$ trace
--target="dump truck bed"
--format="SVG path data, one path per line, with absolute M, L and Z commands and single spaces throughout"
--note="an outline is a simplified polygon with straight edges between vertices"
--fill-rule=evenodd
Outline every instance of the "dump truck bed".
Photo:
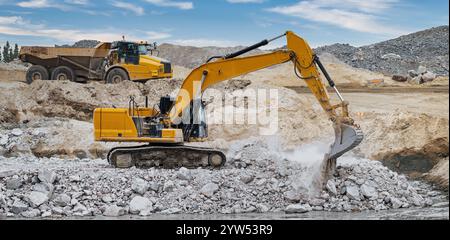
M 40 59 L 49 59 L 56 58 L 59 56 L 87 57 L 95 57 L 102 58 L 107 56 L 111 46 L 111 43 L 100 43 L 94 48 L 78 48 L 52 47 L 30 46 L 23 46 L 20 51 L 20 55 L 26 55 L 33 56 Z
M 100 43 L 94 48 L 82 48 L 52 47 L 30 46 L 25 46 L 21 48 L 19 57 L 20 56 L 21 61 L 30 63 L 34 65 L 39 65 L 45 67 L 49 73 L 55 68 L 62 65 L 68 66 L 75 71 L 78 81 L 84 81 L 87 79 L 102 79 L 104 74 L 101 70 L 101 64 L 108 55 L 111 47 L 111 43 L 105 43 Z

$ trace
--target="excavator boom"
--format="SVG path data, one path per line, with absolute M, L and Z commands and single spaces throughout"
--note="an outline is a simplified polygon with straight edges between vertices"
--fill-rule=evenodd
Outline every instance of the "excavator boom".
M 184 81 L 175 99 L 162 96 L 158 111 L 138 108 L 137 113 L 135 109 L 98 109 L 94 114 L 94 123 L 96 131 L 96 140 L 119 141 L 132 141 L 147 142 L 154 145 L 166 145 L 164 149 L 170 152 L 169 144 L 181 144 L 185 141 L 203 139 L 207 137 L 207 129 L 203 119 L 194 123 L 193 119 L 196 111 L 194 105 L 200 106 L 198 111 L 202 110 L 201 95 L 209 87 L 220 82 L 245 74 L 289 61 L 293 61 L 295 74 L 299 79 L 303 79 L 331 121 L 335 132 L 335 141 L 330 147 L 329 152 L 325 154 L 323 169 L 325 175 L 333 171 L 338 157 L 357 146 L 363 140 L 363 135 L 360 129 L 349 115 L 348 104 L 339 92 L 323 65 L 305 40 L 290 31 L 270 40 L 264 40 L 256 44 L 229 55 L 212 57 L 204 64 L 193 70 Z M 288 39 L 286 49 L 264 54 L 242 57 L 237 57 L 243 54 L 284 36 Z M 117 159 L 114 155 L 128 154 L 132 157 L 125 158 L 130 162 L 136 161 L 133 156 L 137 155 L 141 156 L 143 152 L 149 153 L 153 147 L 144 147 L 140 149 L 115 149 L 111 162 Z M 116 128 L 116 122 L 109 118 L 118 118 L 118 114 L 109 116 L 101 114 L 105 113 L 122 111 L 122 118 L 131 126 L 135 125 L 136 129 L 122 132 Z M 204 150 L 209 160 L 202 163 L 217 166 L 222 166 L 225 160 L 223 154 L 213 154 L 213 150 Z M 320 71 L 322 72 L 329 84 L 335 91 L 339 98 L 340 102 L 332 105 L 328 92 L 321 77 Z M 187 122 L 184 118 L 186 112 L 190 112 Z M 101 124 L 110 126 L 111 129 L 103 129 Z M 202 152 L 198 149 L 189 149 L 185 151 Z M 183 149 L 178 146 L 175 148 L 178 152 Z M 147 115 L 143 114 L 147 111 Z M 221 162 L 219 158 L 223 158 Z

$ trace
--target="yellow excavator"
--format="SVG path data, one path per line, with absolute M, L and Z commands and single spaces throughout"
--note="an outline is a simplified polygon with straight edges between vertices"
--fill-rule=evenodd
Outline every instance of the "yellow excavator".
M 160 99 L 159 108 L 149 108 L 147 99 L 144 107 L 139 107 L 132 97 L 127 108 L 98 108 L 94 110 L 94 128 L 96 141 L 122 142 L 145 142 L 145 145 L 135 146 L 122 146 L 111 149 L 106 157 L 110 164 L 118 168 L 159 166 L 169 168 L 182 166 L 187 167 L 205 167 L 218 168 L 225 164 L 226 158 L 223 152 L 215 149 L 185 145 L 184 142 L 204 140 L 207 136 L 208 127 L 205 121 L 204 105 L 201 99 L 202 93 L 209 87 L 217 83 L 251 72 L 290 61 L 294 62 L 294 71 L 296 76 L 305 81 L 307 85 L 327 114 L 333 125 L 335 133 L 335 140 L 325 157 L 322 172 L 332 173 L 336 165 L 336 159 L 346 152 L 357 146 L 363 140 L 363 134 L 359 127 L 349 115 L 348 104 L 341 95 L 319 59 L 304 39 L 291 32 L 287 32 L 272 39 L 263 41 L 231 54 L 211 57 L 206 63 L 193 70 L 183 82 L 176 98 L 165 96 Z M 270 53 L 243 57 L 238 56 L 265 45 L 284 36 L 287 38 L 287 49 L 279 50 Z M 338 104 L 332 104 L 328 93 L 319 73 L 319 68 L 340 100 Z

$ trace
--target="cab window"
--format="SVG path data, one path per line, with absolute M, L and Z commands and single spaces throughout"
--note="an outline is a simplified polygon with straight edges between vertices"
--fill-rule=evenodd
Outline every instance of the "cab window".
M 140 55 L 147 55 L 148 53 L 147 47 L 144 45 L 139 45 L 138 50 Z
M 139 64 L 139 52 L 138 45 L 133 43 L 125 43 L 120 47 L 119 52 L 119 54 L 121 62 L 125 62 L 127 64 Z

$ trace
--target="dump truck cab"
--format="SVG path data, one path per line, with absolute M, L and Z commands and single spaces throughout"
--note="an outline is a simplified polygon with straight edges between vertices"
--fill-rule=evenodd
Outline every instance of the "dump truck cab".
M 111 51 L 109 61 L 109 67 L 106 73 L 105 77 L 108 83 L 108 76 L 113 69 L 118 68 L 122 68 L 128 73 L 128 79 L 135 80 L 141 80 L 159 78 L 170 78 L 173 76 L 171 63 L 167 60 L 153 55 L 156 51 L 156 43 L 150 44 L 144 41 L 136 42 L 122 41 L 112 42 Z M 113 79 L 109 78 L 109 80 L 116 81 L 120 81 L 124 79 Z

